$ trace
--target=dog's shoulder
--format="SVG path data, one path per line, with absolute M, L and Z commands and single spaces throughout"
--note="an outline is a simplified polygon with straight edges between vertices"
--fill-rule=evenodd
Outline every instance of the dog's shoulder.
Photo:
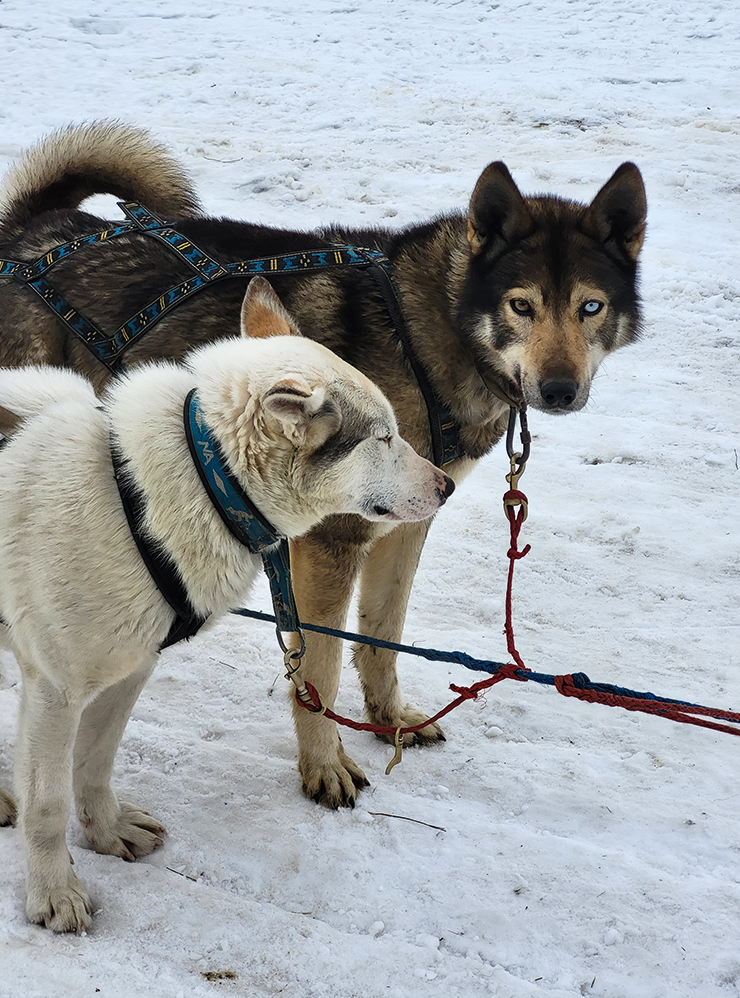
M 109 382 L 101 398 L 101 403 L 109 414 L 113 432 L 132 443 L 151 427 L 154 432 L 159 432 L 172 418 L 182 424 L 183 400 L 188 391 L 195 386 L 195 378 L 192 372 L 184 366 L 170 361 L 153 361 L 136 367 L 131 373 L 114 379 Z
M 0 433 L 9 436 L 21 429 L 25 423 L 37 417 L 47 409 L 74 401 L 94 410 L 97 401 L 92 385 L 87 379 L 72 370 L 48 367 L 0 368 Z

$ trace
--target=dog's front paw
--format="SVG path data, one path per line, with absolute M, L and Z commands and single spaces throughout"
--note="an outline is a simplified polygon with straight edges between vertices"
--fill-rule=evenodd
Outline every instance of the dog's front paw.
M 310 760 L 304 757 L 299 760 L 299 768 L 302 778 L 302 790 L 305 796 L 332 809 L 355 806 L 357 792 L 370 785 L 363 772 L 339 745 L 336 757 L 330 760 L 325 760 L 320 764 L 315 760 Z
M 409 704 L 405 704 L 398 714 L 391 716 L 383 712 L 374 712 L 368 707 L 368 712 L 371 723 L 385 726 L 402 727 L 413 727 L 424 722 L 428 716 Z M 443 731 L 436 722 L 423 727 L 415 732 L 403 734 L 403 747 L 415 745 L 423 746 L 446 740 Z M 392 744 L 394 743 L 394 735 L 379 734 L 377 737 Z
M 0 826 L 15 825 L 17 816 L 15 801 L 6 791 L 0 788 Z
M 51 887 L 47 885 L 29 883 L 26 911 L 30 921 L 46 926 L 56 932 L 75 932 L 79 934 L 87 930 L 92 921 L 90 900 L 84 885 L 70 868 L 64 885 Z
M 102 854 L 117 856 L 131 862 L 137 857 L 148 855 L 157 847 L 163 844 L 162 836 L 166 834 L 166 829 L 146 811 L 128 802 L 119 801 L 116 815 L 109 821 L 94 819 L 88 811 L 83 812 L 82 819 L 84 833 L 95 850 Z

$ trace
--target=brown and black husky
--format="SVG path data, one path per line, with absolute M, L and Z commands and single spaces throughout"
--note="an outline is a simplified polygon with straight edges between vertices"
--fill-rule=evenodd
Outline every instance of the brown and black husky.
M 103 192 L 139 202 L 173 223 L 178 232 L 221 263 L 346 244 L 380 250 L 388 258 L 412 348 L 435 395 L 450 410 L 458 426 L 463 453 L 444 469 L 457 481 L 501 438 L 509 415 L 505 397 L 557 415 L 583 408 L 601 358 L 637 338 L 640 317 L 636 267 L 645 229 L 646 203 L 642 178 L 635 164 L 623 163 L 588 205 L 549 195 L 523 197 L 503 162 L 490 163 L 475 185 L 468 210 L 398 230 L 293 232 L 203 215 L 187 178 L 164 150 L 138 129 L 102 122 L 58 132 L 28 152 L 8 174 L 0 198 L 0 259 L 31 262 L 61 244 L 107 227 L 100 219 L 78 210 L 86 196 Z M 401 639 L 408 598 L 429 522 L 393 525 L 368 523 L 355 516 L 331 517 L 291 547 L 297 606 L 302 620 L 342 628 L 357 579 L 361 631 L 393 642 Z M 306 336 L 316 338 L 375 381 L 394 406 L 402 435 L 424 456 L 432 457 L 430 424 L 424 399 L 376 282 L 356 268 L 274 276 L 274 286 Z M 53 287 L 102 330 L 113 331 L 159 294 L 193 275 L 187 266 L 154 238 L 132 234 L 82 248 L 54 266 Z M 110 373 L 27 286 L 0 275 L 0 365 L 69 364 L 102 386 Z M 206 288 L 163 316 L 124 356 L 127 366 L 151 358 L 181 358 L 194 344 L 232 334 L 237 329 L 245 281 L 234 279 Z M 363 773 L 344 752 L 334 722 L 301 709 L 295 709 L 303 793 L 331 807 L 354 804 L 357 790 L 368 784 Z M 361 647 L 353 655 L 364 689 L 368 718 L 382 725 L 413 726 L 427 717 L 404 700 L 392 652 Z M 317 687 L 326 705 L 335 703 L 342 653 L 337 640 L 310 634 L 302 673 Z M 413 739 L 422 744 L 444 738 L 437 725 L 426 726 Z

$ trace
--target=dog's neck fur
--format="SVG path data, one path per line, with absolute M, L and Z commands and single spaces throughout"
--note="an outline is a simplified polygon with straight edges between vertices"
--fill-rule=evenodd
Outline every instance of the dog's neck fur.
M 142 530 L 156 543 L 160 544 L 176 563 L 194 609 L 204 614 L 225 612 L 243 598 L 262 565 L 261 558 L 238 541 L 227 528 L 204 488 L 190 454 L 184 432 L 183 407 L 185 396 L 196 384 L 192 371 L 171 366 L 166 380 L 160 364 L 151 370 L 154 376 L 150 389 L 146 370 L 138 371 L 135 378 L 113 383 L 105 397 L 113 431 L 133 482 L 147 500 Z M 256 471 L 246 482 L 241 468 L 240 482 L 257 507 L 282 533 L 287 527 L 278 510 L 272 509 Z M 220 567 L 205 578 L 200 570 L 204 556 Z M 180 515 L 172 517 L 170 511 L 174 507 Z

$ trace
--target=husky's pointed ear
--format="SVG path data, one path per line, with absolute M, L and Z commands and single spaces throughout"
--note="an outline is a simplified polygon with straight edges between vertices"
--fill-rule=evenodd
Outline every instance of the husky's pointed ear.
M 244 337 L 259 338 L 281 335 L 301 335 L 294 321 L 282 304 L 269 282 L 262 277 L 256 276 L 249 283 L 241 308 L 241 332 Z
M 292 375 L 275 383 L 265 394 L 262 401 L 262 408 L 267 417 L 277 421 L 284 436 L 297 446 L 305 441 L 307 433 L 313 419 L 325 402 L 326 392 L 322 386 L 312 387 L 303 379 L 298 376 Z
M 478 179 L 472 195 L 469 209 L 467 238 L 474 256 L 486 249 L 499 250 L 526 237 L 533 229 L 533 223 L 524 199 L 504 163 L 499 161 L 489 164 Z
M 597 194 L 587 211 L 581 224 L 584 232 L 604 244 L 605 248 L 615 248 L 620 255 L 632 264 L 636 261 L 642 246 L 645 232 L 647 207 L 645 189 L 641 174 L 636 165 L 630 162 L 624 162 Z

